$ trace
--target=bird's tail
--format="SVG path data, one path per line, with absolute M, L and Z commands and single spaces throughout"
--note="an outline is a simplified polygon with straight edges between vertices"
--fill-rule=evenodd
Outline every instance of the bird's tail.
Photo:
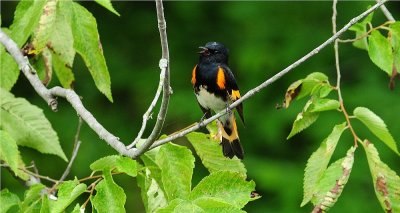
M 239 159 L 243 159 L 244 156 L 244 152 L 242 146 L 241 146 L 238 134 L 237 129 L 235 117 L 233 113 L 229 113 L 225 116 L 222 116 L 218 123 L 218 126 L 220 134 L 220 139 L 224 156 L 231 158 L 235 157 L 236 155 Z

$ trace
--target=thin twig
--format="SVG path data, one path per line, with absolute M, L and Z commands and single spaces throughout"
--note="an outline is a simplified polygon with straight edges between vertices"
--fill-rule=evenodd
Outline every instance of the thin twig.
M 336 86 L 338 94 L 339 104 L 340 102 L 340 107 L 345 118 L 349 128 L 354 138 L 354 143 L 356 148 L 357 146 L 357 141 L 358 137 L 355 132 L 352 126 L 350 121 L 349 116 L 345 108 L 344 103 L 341 92 L 340 84 L 341 78 L 340 66 L 339 59 L 339 42 L 337 38 L 334 43 L 335 62 L 337 77 L 337 82 Z M 337 0 L 334 0 L 332 8 L 333 10 L 332 20 L 332 24 L 333 34 L 336 34 L 336 23 L 337 9 L 336 11 Z
M 44 176 L 28 170 L 24 168 L 21 168 L 19 169 L 25 172 L 30 175 L 35 177 L 38 178 L 49 181 L 55 183 L 59 182 L 58 181 L 58 180 L 53 179 L 47 176 Z
M 147 122 L 151 117 L 152 112 L 161 94 L 161 92 L 163 88 L 166 70 L 164 65 L 162 68 L 160 64 L 161 73 L 160 74 L 160 78 L 156 94 L 147 111 L 144 113 L 143 118 L 142 125 L 140 130 L 134 141 L 129 145 L 127 147 L 128 149 L 133 148 L 142 137 L 143 134 L 146 127 Z
M 199 123 L 195 126 L 188 128 L 184 130 L 179 133 L 172 135 L 160 140 L 158 140 L 149 148 L 151 149 L 178 138 L 182 137 L 187 134 L 207 125 L 218 118 L 237 106 L 241 103 L 260 91 L 266 87 L 279 79 L 283 76 L 291 71 L 302 63 L 318 53 L 321 50 L 333 42 L 353 25 L 362 19 L 375 10 L 385 2 L 388 0 L 385 0 L 378 3 L 371 7 L 367 10 L 353 19 L 331 37 L 307 54 L 293 63 L 264 82 L 258 86 L 252 89 L 239 99 L 233 103 L 225 110 L 219 112 L 213 116 Z
M 146 140 L 141 146 L 137 148 L 134 155 L 138 156 L 144 153 L 153 144 L 156 139 L 160 134 L 165 120 L 168 107 L 169 103 L 169 99 L 171 94 L 170 82 L 170 78 L 169 52 L 167 36 L 166 27 L 167 27 L 164 15 L 164 10 L 162 0 L 156 0 L 156 9 L 157 13 L 158 25 L 162 50 L 162 58 L 159 65 L 161 70 L 161 72 L 165 71 L 164 81 L 163 88 L 163 96 L 160 109 L 157 118 L 156 123 L 150 135 Z
M 57 105 L 56 96 L 65 98 L 88 125 L 92 129 L 115 150 L 122 155 L 134 158 L 137 157 L 147 150 L 146 146 L 155 147 L 183 136 L 208 124 L 227 113 L 226 109 L 205 120 L 198 125 L 184 130 L 179 133 L 169 137 L 159 140 L 152 144 L 152 140 L 158 136 L 161 130 L 165 117 L 168 104 L 169 96 L 171 92 L 169 85 L 169 66 L 167 62 L 165 79 L 165 83 L 163 87 L 163 101 L 157 117 L 157 121 L 152 133 L 140 150 L 136 151 L 135 148 L 129 149 L 115 136 L 106 130 L 84 106 L 75 91 L 58 87 L 47 89 L 42 83 L 35 72 L 34 68 L 30 65 L 28 59 L 22 55 L 16 43 L 12 40 L 0 29 L 0 41 L 17 63 L 25 76 L 26 76 L 32 86 L 39 95 L 48 103 L 52 110 L 57 110 Z M 353 25 L 386 2 L 388 0 L 383 0 L 370 8 L 358 16 L 354 18 L 340 30 L 330 38 L 313 50 L 286 68 L 253 89 L 249 91 L 237 101 L 230 105 L 228 109 L 232 109 L 241 103 L 257 93 L 289 72 L 330 44 Z M 166 25 L 161 22 L 159 25 L 161 35 L 165 34 L 165 36 L 161 36 L 163 51 L 163 59 L 169 62 L 168 46 L 166 38 Z M 157 11 L 162 11 L 162 5 L 160 0 L 156 0 Z
M 64 181 L 66 177 L 67 177 L 70 172 L 72 165 L 77 155 L 78 151 L 80 147 L 81 141 L 79 141 L 79 137 L 81 128 L 83 122 L 82 118 L 78 116 L 78 125 L 76 133 L 74 139 L 74 145 L 72 153 L 71 158 L 66 168 L 59 181 L 60 182 Z
M 338 39 L 337 38 L 338 42 L 343 43 L 348 43 L 357 41 L 366 37 L 373 31 L 379 29 L 386 29 L 386 27 L 384 26 L 394 23 L 393 21 L 388 21 L 383 24 L 379 26 L 372 28 L 365 33 L 358 37 L 351 39 Z
M 390 12 L 386 7 L 387 6 L 384 5 L 380 6 L 381 9 L 384 14 L 389 21 L 393 21 L 394 22 L 395 20 L 391 13 Z M 377 0 L 375 1 L 379 3 L 380 1 L 381 0 Z

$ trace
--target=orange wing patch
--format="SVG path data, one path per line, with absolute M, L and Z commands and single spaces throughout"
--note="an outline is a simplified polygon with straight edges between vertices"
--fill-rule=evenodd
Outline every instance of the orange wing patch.
M 220 90 L 221 89 L 225 89 L 225 76 L 223 68 L 219 67 L 217 75 L 217 82 L 216 82 Z
M 196 81 L 196 71 L 197 65 L 196 65 L 193 70 L 192 73 L 192 77 L 191 81 L 192 85 L 195 85 Z
M 232 90 L 232 95 L 231 96 L 232 100 L 236 101 L 238 99 L 241 97 L 240 94 L 239 90 Z

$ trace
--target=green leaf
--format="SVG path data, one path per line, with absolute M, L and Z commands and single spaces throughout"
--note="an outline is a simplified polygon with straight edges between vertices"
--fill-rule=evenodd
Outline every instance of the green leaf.
M 32 44 L 33 45 L 35 54 L 39 54 L 46 46 L 48 42 L 50 36 L 54 30 L 54 25 L 56 18 L 56 11 L 57 1 L 55 0 L 47 0 L 47 2 L 44 6 L 43 11 L 44 11 L 40 17 L 39 23 L 34 33 Z
M 115 168 L 119 171 L 117 172 L 123 172 L 129 175 L 130 176 L 135 177 L 137 174 L 136 161 L 130 158 L 118 155 L 110 155 L 112 156 L 107 156 L 99 159 L 94 162 L 90 165 L 90 168 L 94 171 L 102 171 L 105 169 L 109 169 L 111 170 Z
M 322 142 L 320 146 L 310 157 L 307 162 L 307 165 L 305 169 L 304 180 L 304 196 L 302 201 L 301 206 L 303 206 L 308 203 L 311 199 L 313 195 L 317 190 L 318 183 L 322 177 L 327 167 L 341 135 L 346 127 L 346 123 L 335 126 L 329 136 Z
M 118 16 L 120 16 L 120 15 L 113 7 L 111 3 L 111 0 L 95 0 L 96 2 L 110 11 Z
M 54 72 L 56 73 L 57 77 L 61 84 L 64 88 L 71 88 L 74 81 L 75 80 L 74 75 L 70 67 L 67 66 L 66 63 L 61 60 L 57 54 L 53 53 L 52 55 Z
M 314 195 L 312 201 L 315 207 L 313 212 L 323 212 L 327 211 L 335 204 L 337 200 L 340 196 L 342 192 L 344 187 L 348 181 L 353 166 L 354 160 L 354 155 L 355 147 L 351 147 L 347 152 L 346 157 L 342 158 L 330 165 L 319 182 Z
M 16 205 L 19 205 L 20 201 L 19 197 L 16 195 L 8 191 L 10 190 L 7 189 L 2 189 L 0 193 L 0 205 L 1 203 L 0 213 L 5 213 L 11 208 Z
M 40 208 L 40 203 L 42 192 L 45 188 L 45 186 L 41 184 L 34 184 L 36 185 L 32 185 L 25 193 L 24 199 L 20 206 L 20 212 L 32 212 L 33 209 L 35 209 L 39 210 Z
M 245 212 L 234 206 L 229 203 L 221 201 L 215 198 L 205 197 L 204 198 L 200 198 L 193 201 L 193 204 L 203 209 L 205 212 L 210 213 L 245 213 Z
M 160 148 L 161 147 L 157 147 L 153 149 L 146 152 L 142 155 L 140 157 L 146 167 L 147 168 L 151 171 L 151 175 L 162 189 L 163 187 L 163 186 L 161 174 L 161 169 L 156 162 L 156 156 L 158 155 Z
M 83 7 L 77 3 L 73 2 L 73 10 L 72 31 L 74 39 L 74 47 L 77 52 L 81 55 L 93 78 L 96 86 L 111 102 L 113 101 L 111 93 L 111 83 L 109 74 L 108 70 L 101 45 L 97 28 L 97 24 L 95 19 L 92 14 Z
M 331 99 L 316 99 L 313 103 L 312 107 L 311 112 L 318 112 L 332 110 L 337 110 L 340 106 L 340 105 L 339 101 Z
M 30 147 L 35 149 L 43 153 L 52 154 L 56 155 L 66 161 L 68 161 L 60 145 L 57 134 L 52 128 L 50 123 L 44 115 L 41 109 L 31 104 L 23 98 L 16 98 L 10 93 L 0 88 L 0 105 L 1 107 L 0 128 L 9 133 L 16 141 L 18 145 Z
M 380 160 L 378 152 L 372 143 L 368 141 L 364 141 L 362 144 L 366 152 L 368 162 L 372 177 L 374 187 L 376 195 L 381 205 L 385 212 L 400 212 L 400 177 L 384 163 Z
M 391 41 L 392 48 L 393 50 L 394 64 L 398 72 L 399 70 L 400 72 L 400 22 L 396 22 L 390 25 Z
M 40 213 L 48 213 L 52 212 L 50 210 L 49 198 L 48 195 L 44 195 L 46 196 L 42 196 L 42 200 L 41 205 Z
M 58 197 L 57 201 L 50 201 L 51 205 L 50 204 L 51 212 L 53 213 L 64 212 L 67 207 L 79 196 L 86 191 L 87 186 L 85 184 L 81 183 L 80 184 L 78 180 L 73 180 L 69 181 L 64 182 L 59 186 L 57 195 Z
M 238 158 L 229 159 L 223 156 L 219 142 L 210 138 L 210 136 L 203 133 L 196 132 L 192 132 L 187 135 L 186 136 L 193 146 L 200 158 L 203 164 L 209 171 L 211 173 L 219 171 L 229 171 L 241 173 L 244 176 L 246 176 L 246 170 L 244 165 Z
M 114 182 L 111 173 L 110 169 L 104 169 L 103 174 L 104 180 L 100 181 L 96 186 L 96 195 L 91 199 L 92 203 L 97 211 L 97 212 L 102 213 L 102 212 L 106 213 L 113 212 L 113 213 L 126 212 L 124 207 L 126 200 L 126 196 L 123 189 Z
M 189 212 L 193 213 L 197 212 L 201 213 L 205 213 L 202 209 L 191 202 L 186 200 L 183 200 L 179 198 L 172 200 L 169 204 L 169 205 L 156 211 L 158 213 L 174 213 Z
M 39 21 L 43 8 L 47 1 L 41 0 L 33 0 L 31 1 L 20 1 L 18 4 L 14 14 L 14 19 L 9 31 L 5 33 L 7 33 L 16 43 L 20 49 L 24 43 L 25 43 L 36 27 Z M 0 51 L 0 77 L 0 87 L 8 91 L 10 91 L 13 86 L 16 82 L 20 73 L 17 65 L 13 58 L 7 53 L 6 53 L 5 49 L 1 44 Z
M 371 23 L 374 13 L 372 12 L 361 22 L 355 24 L 348 29 L 356 32 L 356 34 L 355 38 L 358 38 L 367 34 L 367 24 L 370 23 Z M 368 47 L 367 36 L 365 36 L 365 37 L 361 39 L 354 42 L 353 41 L 353 46 L 354 46 L 361 49 L 368 50 Z
M 162 145 L 156 158 L 156 164 L 160 167 L 161 171 L 161 176 L 164 189 L 168 202 L 176 198 L 186 198 L 190 192 L 191 188 L 191 182 L 195 160 L 190 150 L 186 147 L 170 143 Z
M 141 189 L 141 196 L 147 213 L 148 212 L 155 212 L 156 210 L 164 207 L 167 206 L 167 201 L 163 191 L 157 181 L 152 177 L 152 173 L 150 169 L 148 168 L 144 168 L 144 171 L 139 173 L 137 177 L 138 184 Z
M 390 76 L 392 73 L 393 59 L 393 55 L 391 45 L 388 39 L 383 36 L 378 30 L 374 30 L 368 38 L 369 44 L 368 49 L 368 53 L 370 58 L 374 64 L 384 71 Z
M 396 153 L 400 156 L 400 154 L 397 148 L 396 143 L 392 136 L 388 130 L 383 120 L 369 109 L 364 107 L 357 107 L 353 112 L 355 117 L 367 126 L 368 129 L 382 141 L 391 149 Z
M 22 163 L 23 162 L 17 146 L 16 142 L 7 132 L 0 129 L 0 159 L 2 160 L 9 165 L 11 169 L 15 174 L 16 175 L 24 180 L 28 180 L 29 176 L 25 173 L 23 171 L 19 170 L 20 163 Z
M 196 187 L 192 191 L 189 196 L 190 200 L 194 201 L 200 198 L 214 198 L 222 202 L 228 203 L 237 208 L 241 209 L 251 200 L 250 196 L 251 192 L 255 190 L 255 183 L 252 181 L 248 182 L 241 174 L 227 171 L 221 171 L 212 173 L 208 176 L 202 179 Z
M 72 212 L 70 213 L 81 213 L 80 206 L 79 204 L 76 204 Z
M 157 213 L 169 213 L 176 212 L 175 210 L 174 212 L 175 208 L 181 203 L 186 201 L 179 198 L 177 198 L 175 199 L 170 202 L 169 203 L 166 207 L 160 208 L 155 211 Z
M 319 115 L 319 113 L 317 112 L 310 112 L 310 108 L 312 101 L 313 100 L 309 100 L 306 104 L 302 112 L 301 112 L 297 115 L 296 119 L 293 124 L 292 129 L 287 138 L 288 139 L 300 132 L 308 127 L 316 121 Z

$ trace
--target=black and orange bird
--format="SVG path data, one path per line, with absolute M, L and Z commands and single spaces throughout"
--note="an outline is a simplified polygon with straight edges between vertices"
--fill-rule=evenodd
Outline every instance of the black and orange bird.
M 224 45 L 218 42 L 209 42 L 204 46 L 200 46 L 199 57 L 199 61 L 192 71 L 192 78 L 191 80 L 198 103 L 206 118 L 211 117 L 211 111 L 218 112 L 227 108 L 232 103 L 240 98 L 240 93 L 234 76 L 228 65 L 229 50 Z M 236 155 L 239 159 L 243 159 L 244 155 L 243 149 L 240 143 L 237 128 L 234 112 L 230 111 L 228 113 L 220 117 L 217 122 L 218 126 L 220 140 L 224 156 L 232 158 Z M 242 103 L 235 107 L 244 125 L 243 108 Z

